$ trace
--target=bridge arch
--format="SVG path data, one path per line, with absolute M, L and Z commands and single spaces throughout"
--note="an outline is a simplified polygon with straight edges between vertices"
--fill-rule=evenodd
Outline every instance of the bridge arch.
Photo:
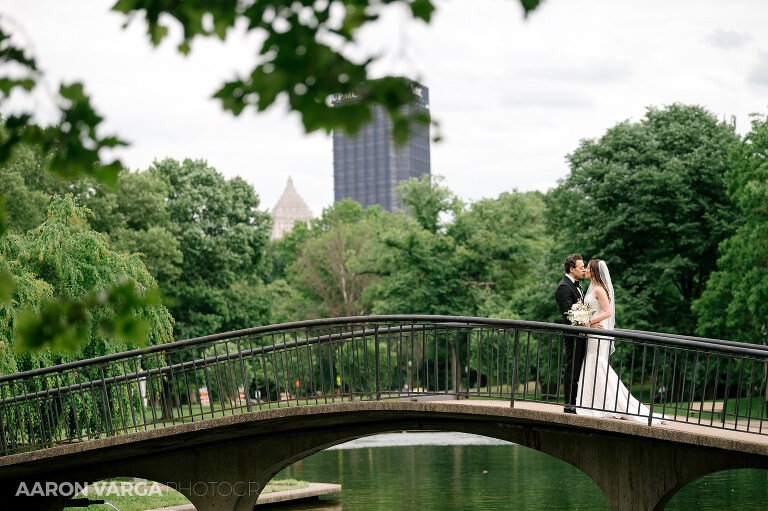
M 485 401 L 406 402 L 402 401 L 357 401 L 323 405 L 270 409 L 117 436 L 0 458 L 0 475 L 6 474 L 4 491 L 20 479 L 69 480 L 76 474 L 78 480 L 93 480 L 129 474 L 177 487 L 201 511 L 251 511 L 260 491 L 283 467 L 323 449 L 353 439 L 377 433 L 407 430 L 459 431 L 505 440 L 543 452 L 575 466 L 597 483 L 613 510 L 661 510 L 678 488 L 704 474 L 728 468 L 747 467 L 768 467 L 768 459 L 759 446 L 749 445 L 736 457 L 730 448 L 707 447 L 698 435 L 672 435 L 673 431 L 621 421 L 566 415 L 561 412 Z M 185 490 L 200 482 L 254 483 L 256 490 L 252 494 L 235 496 L 216 493 L 197 495 Z M 64 503 L 27 507 L 23 500 L 14 509 L 34 509 L 61 510 Z M 7 475 L 13 469 L 16 476 L 9 481 Z M 751 455 L 746 448 L 759 450 Z
M 222 480 L 235 481 L 248 481 L 255 487 L 261 489 L 285 468 L 320 451 L 343 443 L 370 435 L 408 430 L 416 431 L 421 430 L 468 433 L 511 442 L 523 447 L 541 452 L 580 470 L 596 483 L 611 506 L 616 509 L 606 491 L 605 473 L 613 474 L 614 470 L 600 472 L 597 476 L 575 461 L 589 457 L 579 449 L 579 442 L 565 447 L 560 443 L 550 447 L 551 441 L 536 434 L 525 426 L 487 418 L 466 416 L 461 413 L 428 413 L 438 402 L 402 408 L 403 403 L 379 403 L 379 407 L 371 409 L 371 403 L 359 402 L 331 405 L 339 410 L 328 417 L 330 423 L 320 427 L 313 425 L 288 432 L 275 432 L 267 437 L 251 437 L 247 440 L 226 445 L 209 446 L 173 457 L 170 462 L 171 467 L 185 467 L 184 474 L 170 484 L 188 488 L 196 481 L 208 481 L 216 478 L 199 471 L 198 467 L 208 467 L 210 473 L 227 474 Z M 198 510 L 221 509 L 220 494 L 213 500 L 183 492 L 195 505 Z M 252 494 L 233 501 L 227 509 L 238 511 L 251 509 L 259 494 Z M 167 463 L 152 463 L 153 478 L 161 478 L 168 471 Z M 283 409 L 289 416 L 300 417 L 306 415 L 306 408 Z M 229 466 L 219 466 L 220 460 L 229 460 Z
M 315 453 L 302 460 L 306 463 L 300 469 L 295 463 L 279 473 L 278 478 L 294 478 L 346 484 L 355 483 L 373 498 L 389 499 L 392 492 L 403 492 L 412 500 L 413 507 L 418 507 L 419 499 L 438 494 L 450 502 L 450 495 L 471 507 L 469 499 L 475 498 L 475 488 L 487 495 L 488 502 L 507 503 L 531 490 L 531 486 L 538 486 L 542 494 L 553 495 L 552 489 L 571 489 L 565 492 L 556 491 L 551 503 L 557 509 L 568 509 L 570 504 L 577 502 L 591 504 L 594 509 L 609 509 L 608 501 L 597 484 L 576 467 L 550 455 L 520 444 L 493 445 L 494 451 L 485 450 L 479 451 L 466 450 L 487 447 L 483 441 L 435 446 L 430 437 L 425 444 L 412 442 L 412 437 L 398 433 L 387 436 L 385 443 L 364 442 L 345 450 L 344 456 L 335 450 Z M 342 503 L 354 507 L 360 503 L 357 495 L 352 495 Z M 461 433 L 447 429 L 435 432 L 440 436 L 444 433 Z M 368 447 L 387 444 L 387 450 Z M 400 444 L 397 437 L 406 437 L 406 441 Z M 331 473 L 330 480 L 326 481 L 321 477 Z

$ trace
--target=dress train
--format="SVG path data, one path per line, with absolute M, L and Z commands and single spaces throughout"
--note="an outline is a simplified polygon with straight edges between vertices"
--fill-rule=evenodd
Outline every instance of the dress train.
M 650 410 L 631 394 L 609 363 L 609 359 L 613 346 L 613 338 L 603 335 L 589 335 L 586 340 L 587 344 L 586 351 L 580 374 L 576 405 L 578 415 L 625 419 L 640 422 L 647 423 Z M 591 293 L 585 297 L 585 302 L 592 306 L 601 314 L 602 310 L 597 300 Z M 663 424 L 661 414 L 654 414 L 653 424 Z M 605 332 L 610 330 L 600 330 Z

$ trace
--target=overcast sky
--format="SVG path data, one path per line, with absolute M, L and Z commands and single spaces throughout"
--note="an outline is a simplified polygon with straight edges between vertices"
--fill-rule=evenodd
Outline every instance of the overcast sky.
M 518 0 L 438 0 L 438 10 L 430 26 L 420 22 L 406 23 L 402 9 L 390 9 L 379 23 L 361 34 L 361 51 L 386 54 L 375 73 L 407 73 L 429 87 L 432 116 L 440 122 L 443 141 L 432 145 L 432 173 L 445 176 L 447 185 L 465 200 L 496 196 L 504 190 L 547 190 L 568 173 L 565 157 L 584 138 L 597 138 L 617 122 L 642 119 L 646 106 L 662 106 L 675 102 L 703 105 L 721 119 L 735 116 L 739 133 L 748 131 L 750 113 L 768 114 L 768 3 L 764 0 L 643 0 L 548 0 L 525 20 Z M 304 134 L 298 117 L 281 106 L 260 115 L 248 110 L 237 118 L 225 113 L 211 96 L 220 84 L 252 68 L 261 36 L 234 29 L 224 43 L 217 40 L 196 40 L 189 58 L 177 53 L 178 33 L 153 50 L 138 19 L 123 30 L 124 16 L 108 11 L 114 0 L 4 0 L 0 12 L 5 27 L 23 35 L 21 41 L 31 49 L 54 91 L 60 81 L 83 81 L 99 112 L 106 117 L 104 134 L 115 133 L 132 144 L 118 153 L 129 169 L 143 169 L 162 157 L 203 159 L 228 177 L 240 175 L 254 186 L 265 210 L 274 207 L 290 174 L 298 191 L 316 215 L 333 201 L 332 139 L 324 133 Z M 42 120 L 54 112 L 49 99 L 37 96 L 33 105 Z

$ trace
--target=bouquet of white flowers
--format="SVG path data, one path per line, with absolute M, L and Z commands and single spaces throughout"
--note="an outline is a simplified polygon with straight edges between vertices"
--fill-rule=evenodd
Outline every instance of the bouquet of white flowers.
M 581 301 L 579 301 L 572 306 L 571 310 L 566 312 L 567 317 L 572 324 L 577 325 L 584 325 L 588 323 L 591 318 L 595 315 L 596 311 L 593 307 Z

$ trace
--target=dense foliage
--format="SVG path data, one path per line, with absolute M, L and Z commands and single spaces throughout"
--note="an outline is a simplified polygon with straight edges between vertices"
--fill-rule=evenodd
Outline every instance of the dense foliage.
M 617 290 L 617 301 L 625 306 L 628 313 L 617 321 L 617 325 L 655 331 L 694 332 L 696 320 L 691 310 L 691 303 L 699 297 L 710 274 L 716 268 L 718 244 L 733 234 L 738 216 L 726 193 L 726 174 L 731 167 L 729 152 L 739 141 L 732 125 L 721 122 L 701 107 L 675 104 L 663 109 L 649 108 L 644 119 L 636 123 L 620 123 L 598 140 L 585 140 L 569 158 L 571 172 L 547 198 L 549 223 L 560 251 L 582 253 L 587 259 L 600 258 L 608 263 Z
M 712 274 L 700 299 L 694 303 L 694 310 L 699 318 L 698 331 L 701 335 L 764 344 L 768 341 L 768 120 L 754 119 L 751 130 L 732 153 L 732 167 L 726 176 L 728 195 L 740 212 L 736 234 L 720 245 L 720 257 L 717 271 Z
M 126 342 L 138 337 L 147 339 L 151 345 L 172 341 L 172 318 L 166 308 L 160 305 L 156 282 L 146 269 L 137 254 L 130 255 L 112 250 L 106 238 L 89 227 L 86 220 L 90 211 L 78 205 L 72 196 L 61 197 L 56 195 L 50 201 L 46 220 L 34 229 L 22 234 L 8 233 L 0 238 L 0 265 L 13 277 L 15 288 L 9 299 L 0 305 L 0 373 L 4 374 L 41 367 L 75 358 L 91 357 L 126 350 Z M 32 314 L 42 309 L 47 311 L 44 322 L 35 322 Z M 139 299 L 150 296 L 150 305 Z M 86 338 L 85 345 L 78 341 Z
M 94 211 L 95 217 L 90 220 L 93 227 L 108 235 L 113 246 L 129 253 L 141 253 L 148 269 L 157 280 L 169 303 L 169 308 L 176 321 L 175 334 L 177 339 L 240 328 L 245 324 L 260 324 L 271 320 L 260 275 L 263 271 L 266 248 L 272 220 L 265 212 L 258 210 L 259 200 L 252 187 L 240 178 L 228 180 L 204 162 L 187 160 L 181 163 L 167 158 L 140 172 L 123 172 L 118 176 L 116 188 L 110 189 L 89 180 L 82 180 L 73 187 L 82 203 Z

